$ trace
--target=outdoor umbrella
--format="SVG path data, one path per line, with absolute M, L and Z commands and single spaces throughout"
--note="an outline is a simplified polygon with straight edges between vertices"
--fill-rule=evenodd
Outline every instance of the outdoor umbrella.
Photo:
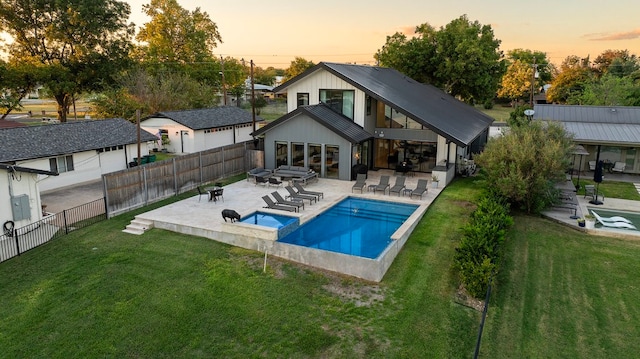
M 596 205 L 600 205 L 604 203 L 598 200 L 599 190 L 599 184 L 602 182 L 603 178 L 603 170 L 604 162 L 601 160 L 597 162 L 596 167 L 594 173 L 594 182 L 596 183 L 595 196 L 589 203 Z

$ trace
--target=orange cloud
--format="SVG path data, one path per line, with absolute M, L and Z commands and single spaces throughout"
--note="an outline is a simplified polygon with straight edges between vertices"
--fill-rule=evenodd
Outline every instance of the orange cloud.
M 590 34 L 584 36 L 591 41 L 606 41 L 627 40 L 640 38 L 640 29 L 636 29 L 631 31 L 611 34 L 602 34 L 604 33 L 596 34 Z

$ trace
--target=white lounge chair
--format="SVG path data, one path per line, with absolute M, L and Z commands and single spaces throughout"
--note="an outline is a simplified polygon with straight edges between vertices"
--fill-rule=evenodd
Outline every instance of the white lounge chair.
M 592 210 L 592 214 L 598 219 L 605 222 L 622 222 L 631 224 L 633 223 L 629 220 L 625 218 L 620 216 L 604 217 L 601 216 L 596 213 Z
M 637 229 L 633 224 L 621 221 L 609 221 L 605 220 L 592 210 L 592 214 L 596 217 L 596 220 L 602 225 L 606 227 L 617 228 L 627 229 L 631 229 L 635 230 Z
M 624 162 L 616 161 L 618 162 L 615 162 L 613 167 L 612 167 L 610 171 L 623 173 L 625 171 L 626 167 L 626 163 Z

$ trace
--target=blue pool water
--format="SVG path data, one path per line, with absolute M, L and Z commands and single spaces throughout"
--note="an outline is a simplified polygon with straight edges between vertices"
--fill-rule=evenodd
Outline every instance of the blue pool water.
M 268 213 L 259 212 L 255 212 L 246 216 L 240 220 L 241 223 L 245 223 L 250 224 L 259 225 L 267 227 L 279 229 L 285 227 L 298 221 L 298 218 L 294 217 L 287 216 Z
M 368 258 L 377 258 L 387 247 L 391 242 L 391 236 L 418 207 L 417 205 L 403 204 L 350 197 L 338 203 L 317 217 L 301 226 L 291 233 L 279 239 L 280 242 L 298 245 Z

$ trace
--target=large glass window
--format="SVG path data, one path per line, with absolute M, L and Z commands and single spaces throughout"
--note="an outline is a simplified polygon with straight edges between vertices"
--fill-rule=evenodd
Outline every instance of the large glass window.
M 328 105 L 337 112 L 342 114 L 351 119 L 355 118 L 354 117 L 354 101 L 355 91 L 351 90 L 320 90 L 320 101 Z
M 276 149 L 276 167 L 283 165 L 288 165 L 288 146 L 287 142 L 277 142 L 275 143 Z
M 74 166 L 72 154 L 67 156 L 63 156 L 54 158 L 50 158 L 50 171 L 55 172 L 62 173 L 72 171 L 74 170 Z
M 308 144 L 309 162 L 309 168 L 313 170 L 319 174 L 321 173 L 322 161 L 322 149 L 320 144 Z
M 384 105 L 384 117 L 379 117 L 377 123 L 377 127 L 388 128 L 395 128 L 416 129 L 418 130 L 423 129 L 423 126 L 419 123 L 408 117 L 404 115 L 398 111 L 387 105 Z
M 326 169 L 326 178 L 339 178 L 339 147 L 337 146 L 328 145 L 325 147 Z
M 309 93 L 297 93 L 297 107 L 305 106 L 309 105 Z
M 304 144 L 302 143 L 292 143 L 292 161 L 291 165 L 304 167 L 305 166 L 304 161 Z

